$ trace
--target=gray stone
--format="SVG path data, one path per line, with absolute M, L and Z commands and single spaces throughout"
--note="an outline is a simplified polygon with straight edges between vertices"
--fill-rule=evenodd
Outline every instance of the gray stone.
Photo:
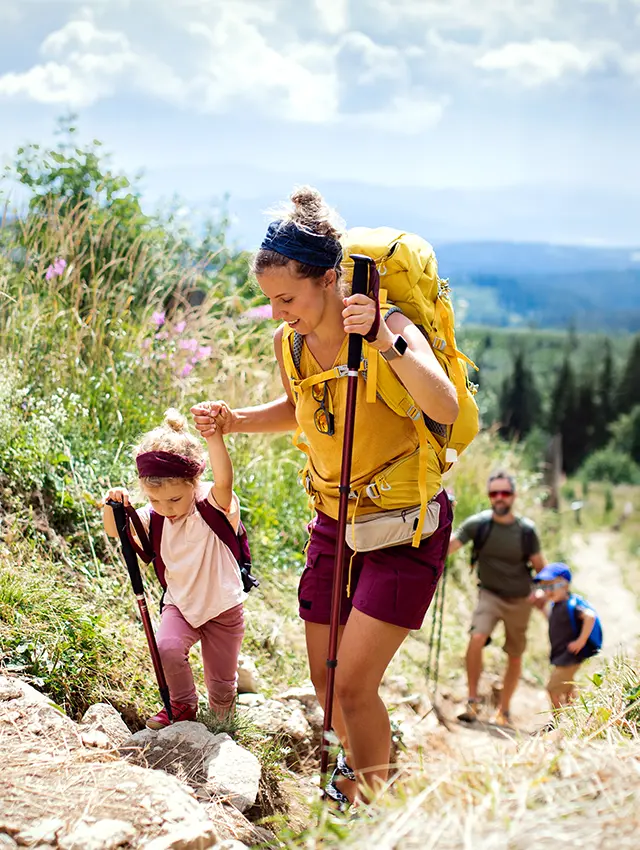
M 78 822 L 71 833 L 59 839 L 59 847 L 63 850 L 111 850 L 130 842 L 136 837 L 136 831 L 130 823 L 121 820 L 103 819 L 90 824 L 85 821 Z
M 28 846 L 45 843 L 55 845 L 57 838 L 57 834 L 64 826 L 64 822 L 58 818 L 48 818 L 34 822 L 28 827 L 20 831 L 16 837 L 18 843 Z
M 262 694 L 248 693 L 240 694 L 238 696 L 237 701 L 238 705 L 243 706 L 252 706 L 261 705 L 265 703 L 267 699 Z
M 180 722 L 159 731 L 143 730 L 134 735 L 120 748 L 148 766 L 164 770 L 178 775 L 194 789 L 203 792 L 200 796 L 206 799 L 216 796 L 227 798 L 242 812 L 253 806 L 257 797 L 261 770 L 259 763 L 255 756 L 235 743 L 226 733 L 214 735 L 202 724 L 193 722 Z
M 18 847 L 18 845 L 13 838 L 9 835 L 5 833 L 0 833 L 0 850 L 13 850 Z
M 233 839 L 230 839 L 223 841 L 216 845 L 216 850 L 246 850 L 247 845 L 237 840 Z
M 84 746 L 102 749 L 111 749 L 112 745 L 108 736 L 103 732 L 96 729 L 88 729 L 87 731 L 81 732 L 81 739 Z
M 26 736 L 32 735 L 46 739 L 57 739 L 59 744 L 69 749 L 76 749 L 82 746 L 77 726 L 67 715 L 46 696 L 20 679 L 0 676 L 0 690 L 13 695 L 9 700 L 0 701 L 0 713 L 17 712 L 13 719 L 20 725 L 21 732 Z M 15 697 L 16 689 L 21 692 Z
M 288 738 L 293 744 L 307 743 L 312 739 L 313 733 L 310 725 L 304 713 L 302 704 L 296 700 L 290 700 L 283 702 L 274 699 L 270 699 L 259 705 L 247 707 L 242 707 L 243 714 L 260 729 L 266 732 Z
M 278 695 L 278 699 L 288 701 L 295 700 L 301 703 L 306 709 L 313 710 L 319 705 L 316 693 L 313 686 L 310 682 L 300 687 L 291 688 L 284 692 Z
M 22 690 L 18 685 L 16 680 L 13 680 L 3 676 L 0 680 L 0 701 L 7 701 L 20 698 L 22 695 Z
M 241 654 L 238 660 L 238 694 L 251 693 L 257 693 L 259 690 L 259 680 L 257 668 L 253 659 L 245 655 Z
M 261 774 L 261 765 L 254 755 L 237 744 L 225 733 L 214 736 L 217 742 L 215 750 L 206 758 L 205 765 L 207 779 L 205 789 L 225 798 L 242 812 L 252 807 L 257 799 Z
M 162 835 L 148 843 L 141 845 L 144 850 L 206 850 L 213 847 L 219 847 L 217 835 L 212 825 L 204 824 L 172 831 L 166 835 Z
M 117 747 L 130 737 L 131 733 L 119 714 L 111 705 L 104 703 L 99 703 L 91 706 L 85 713 L 79 725 L 81 733 L 88 731 L 96 731 L 104 733 L 112 746 Z

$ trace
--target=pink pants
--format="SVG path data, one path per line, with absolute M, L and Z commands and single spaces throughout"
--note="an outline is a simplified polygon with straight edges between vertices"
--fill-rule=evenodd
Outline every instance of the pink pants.
M 176 606 L 169 604 L 164 607 L 156 638 L 172 702 L 197 706 L 198 699 L 192 671 L 188 659 L 190 649 L 200 639 L 205 679 L 211 709 L 220 716 L 224 716 L 232 706 L 236 695 L 238 657 L 244 633 L 243 604 L 236 605 L 196 629 L 189 625 Z

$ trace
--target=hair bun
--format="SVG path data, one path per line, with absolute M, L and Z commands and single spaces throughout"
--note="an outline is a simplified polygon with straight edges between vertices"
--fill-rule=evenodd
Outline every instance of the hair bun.
M 186 430 L 187 426 L 187 420 L 176 408 L 170 408 L 164 412 L 164 424 L 175 432 L 182 432 Z
M 319 191 L 309 186 L 302 186 L 296 188 L 292 193 L 290 197 L 291 202 L 297 207 L 310 208 L 316 210 L 320 210 L 324 205 L 324 201 L 322 196 Z

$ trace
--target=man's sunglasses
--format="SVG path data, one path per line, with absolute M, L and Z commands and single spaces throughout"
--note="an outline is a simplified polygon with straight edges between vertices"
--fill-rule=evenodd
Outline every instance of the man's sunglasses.
M 314 424 L 319 433 L 331 436 L 335 435 L 335 420 L 334 416 L 331 396 L 328 389 L 327 382 L 323 382 L 312 386 L 312 394 L 314 399 L 319 405 L 314 414 Z
M 514 495 L 514 491 L 508 490 L 495 490 L 488 493 L 489 498 L 506 498 Z

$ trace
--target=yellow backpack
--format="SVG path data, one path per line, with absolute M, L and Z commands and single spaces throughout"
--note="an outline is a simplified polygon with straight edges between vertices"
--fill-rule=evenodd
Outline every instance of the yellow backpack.
M 414 547 L 419 545 L 428 502 L 427 477 L 435 465 L 441 474 L 447 471 L 478 433 L 479 427 L 478 409 L 474 397 L 477 387 L 468 380 L 467 364 L 477 368 L 457 347 L 454 328 L 454 313 L 450 298 L 448 283 L 438 277 L 436 258 L 432 246 L 419 236 L 386 227 L 372 229 L 360 227 L 351 229 L 343 242 L 345 259 L 342 264 L 346 281 L 350 283 L 353 272 L 352 254 L 363 254 L 374 259 L 380 276 L 380 306 L 382 317 L 392 307 L 397 308 L 420 328 L 428 339 L 438 360 L 456 389 L 459 407 L 458 417 L 453 425 L 442 426 L 425 416 L 379 352 L 364 342 L 362 367 L 366 380 L 366 399 L 372 403 L 378 395 L 397 415 L 410 417 L 416 428 L 420 444 L 418 463 L 403 464 L 398 471 L 401 476 L 417 474 L 421 501 L 421 510 L 413 541 Z M 318 380 L 326 379 L 327 373 L 300 380 L 294 349 L 295 334 L 285 325 L 283 348 L 285 368 L 290 378 L 294 395 Z M 384 509 L 394 509 L 393 491 L 401 500 L 402 482 L 380 476 L 381 480 L 373 482 L 366 494 L 387 491 L 379 503 Z

